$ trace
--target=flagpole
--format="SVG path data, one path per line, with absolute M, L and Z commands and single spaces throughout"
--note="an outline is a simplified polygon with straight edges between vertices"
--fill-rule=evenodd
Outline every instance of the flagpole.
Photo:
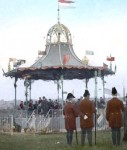
M 60 9 L 59 4 L 59 0 L 58 1 L 58 10 L 57 8 L 58 13 L 58 17 L 57 20 L 58 18 L 58 23 L 60 23 Z

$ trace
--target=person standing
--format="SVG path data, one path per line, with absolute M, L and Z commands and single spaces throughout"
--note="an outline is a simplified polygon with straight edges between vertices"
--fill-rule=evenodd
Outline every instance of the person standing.
M 85 140 L 86 134 L 87 132 L 87 137 L 89 145 L 92 146 L 92 128 L 94 127 L 93 114 L 94 114 L 96 110 L 95 109 L 94 103 L 90 100 L 90 94 L 88 90 L 85 90 L 85 92 L 83 96 L 84 96 L 83 100 L 80 101 L 79 105 L 80 119 L 81 135 L 81 145 L 83 146 L 85 144 Z
M 113 87 L 112 90 L 112 96 L 113 96 L 111 100 L 108 101 L 106 109 L 106 118 L 109 123 L 110 128 L 111 126 L 112 135 L 112 139 L 113 145 L 120 145 L 121 133 L 120 129 L 122 126 L 122 112 L 124 111 L 124 107 L 123 102 L 119 99 L 117 97 L 117 91 L 115 87 Z
M 76 130 L 76 117 L 78 117 L 78 114 L 76 106 L 74 102 L 73 102 L 75 97 L 74 96 L 72 93 L 68 93 L 66 100 L 66 104 L 65 104 L 63 109 L 63 113 L 65 117 L 65 128 L 67 132 L 66 135 L 67 143 L 68 145 L 72 145 L 73 135 L 73 131 Z

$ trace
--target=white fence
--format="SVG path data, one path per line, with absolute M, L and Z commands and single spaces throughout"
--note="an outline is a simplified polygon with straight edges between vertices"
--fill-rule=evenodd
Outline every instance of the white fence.
M 64 121 L 63 110 L 61 109 L 50 109 L 47 114 L 46 116 L 42 115 L 36 115 L 33 110 L 33 112 L 30 117 L 27 118 L 22 116 L 20 118 L 20 116 L 15 118 L 13 122 L 13 116 L 5 117 L 0 117 L 0 132 L 10 133 L 13 134 L 14 125 L 17 125 L 20 126 L 20 130 L 29 129 L 29 131 L 33 131 L 33 130 L 37 133 L 56 133 L 65 132 L 65 125 Z M 108 124 L 105 117 L 105 111 L 100 110 L 99 114 L 97 118 L 97 123 L 96 130 L 107 130 L 108 126 Z M 79 116 L 76 121 L 77 127 L 77 131 L 80 131 L 80 123 Z M 14 121 L 14 124 L 13 123 Z
M 13 132 L 13 127 L 14 129 L 13 120 L 13 115 L 6 117 L 0 117 L 0 132 L 3 133 L 10 133 L 12 136 Z

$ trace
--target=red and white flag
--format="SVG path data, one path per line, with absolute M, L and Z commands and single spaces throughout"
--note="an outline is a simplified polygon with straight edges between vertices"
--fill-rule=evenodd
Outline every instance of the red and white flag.
M 73 3 L 76 3 L 74 1 L 70 0 L 58 0 L 59 6 L 63 8 L 75 8 L 73 5 Z
M 112 56 L 108 57 L 107 56 L 107 61 L 115 61 L 115 57 L 110 57 Z
M 74 1 L 68 0 L 58 0 L 60 4 L 61 3 L 74 3 Z

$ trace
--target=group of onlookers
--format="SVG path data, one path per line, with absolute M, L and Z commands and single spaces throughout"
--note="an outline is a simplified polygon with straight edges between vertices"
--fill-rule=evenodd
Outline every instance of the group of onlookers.
M 72 145 L 73 135 L 73 131 L 76 130 L 76 117 L 80 117 L 81 138 L 81 143 L 82 147 L 85 143 L 86 135 L 87 135 L 88 142 L 91 147 L 92 145 L 92 129 L 94 126 L 94 113 L 96 113 L 96 107 L 92 100 L 90 100 L 90 94 L 88 90 L 85 90 L 85 92 L 83 95 L 84 98 L 83 99 L 79 101 L 78 105 L 76 105 L 74 95 L 71 93 L 68 94 L 66 103 L 64 107 L 65 123 L 65 127 L 67 132 L 66 136 L 67 142 L 67 144 Z M 120 145 L 121 133 L 120 129 L 122 126 L 122 113 L 124 110 L 124 106 L 122 101 L 118 98 L 117 97 L 117 91 L 115 87 L 113 87 L 112 90 L 112 95 L 113 97 L 107 102 L 106 111 L 106 118 L 109 123 L 110 128 L 111 126 L 112 135 L 112 139 L 113 145 Z
M 21 101 L 19 105 L 18 109 L 22 110 L 26 110 L 27 109 L 30 114 L 34 111 L 32 110 L 35 110 L 36 114 L 46 115 L 50 109 L 59 109 L 61 108 L 61 104 L 56 100 L 54 101 L 50 99 L 48 101 L 44 95 L 42 98 L 40 96 L 39 99 L 40 100 L 33 102 L 33 100 L 28 101 L 26 105 L 26 102 Z

